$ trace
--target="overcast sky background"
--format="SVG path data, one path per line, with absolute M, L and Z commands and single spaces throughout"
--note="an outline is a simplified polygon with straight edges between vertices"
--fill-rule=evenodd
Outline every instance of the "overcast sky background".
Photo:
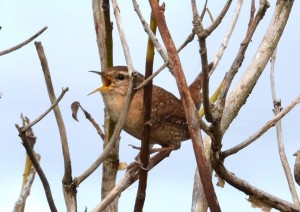
M 59 95 L 63 86 L 70 89 L 61 102 L 60 106 L 67 130 L 74 178 L 79 175 L 98 157 L 102 150 L 102 142 L 94 129 L 80 112 L 79 116 L 80 122 L 72 120 L 70 106 L 73 101 L 80 101 L 83 107 L 90 112 L 99 124 L 103 124 L 103 103 L 100 94 L 86 95 L 100 85 L 100 78 L 87 72 L 91 70 L 100 70 L 99 56 L 96 42 L 91 1 L 10 0 L 0 2 L 0 51 L 18 44 L 31 36 L 43 27 L 49 27 L 37 40 L 42 42 L 49 64 L 56 94 Z M 40 64 L 34 44 L 30 43 L 21 49 L 0 58 L 0 92 L 4 93 L 0 101 L 0 170 L 0 211 L 11 211 L 20 192 L 25 156 L 25 152 L 14 124 L 21 124 L 20 112 L 33 120 L 48 108 L 50 104 Z M 144 212 L 159 211 L 190 211 L 191 206 L 194 172 L 196 167 L 191 141 L 183 142 L 181 149 L 172 153 L 170 157 L 165 160 L 149 173 L 147 195 Z M 244 150 L 226 160 L 226 167 L 238 176 L 261 189 L 286 200 L 292 201 L 278 155 L 275 129 L 270 129 L 260 140 Z M 278 48 L 275 74 L 277 95 L 282 101 L 283 108 L 299 94 L 299 37 L 300 3 L 295 1 L 292 13 Z M 223 142 L 224 150 L 246 139 L 273 117 L 268 65 L 244 107 L 225 135 Z M 58 211 L 66 211 L 61 185 L 63 173 L 63 162 L 59 136 L 53 113 L 51 113 L 33 128 L 37 141 L 35 149 L 41 156 L 41 165 L 47 175 Z M 131 1 L 120 1 L 121 15 L 135 70 L 144 71 L 147 37 L 132 6 Z M 192 16 L 190 2 L 165 0 L 167 22 L 175 43 L 178 47 L 192 31 Z M 238 24 L 223 58 L 211 80 L 211 91 L 217 87 L 225 73 L 229 69 L 247 28 L 249 13 L 249 2 L 245 0 Z M 78 187 L 78 211 L 83 211 L 86 205 L 89 211 L 99 203 L 101 184 L 101 167 Z M 245 194 L 226 184 L 224 189 L 215 186 L 221 207 L 223 211 L 261 211 L 250 207 Z M 286 151 L 290 164 L 294 165 L 293 153 L 299 148 L 299 117 L 300 109 L 297 107 L 283 119 L 283 129 Z M 196 39 L 180 54 L 189 84 L 199 72 L 201 67 L 198 43 Z M 271 6 L 258 28 L 252 40 L 242 67 L 236 77 L 233 88 L 246 69 L 258 46 L 270 21 L 276 1 L 270 0 Z M 26 211 L 49 211 L 43 188 L 37 175 L 26 204 Z M 222 41 L 236 4 L 235 0 L 220 27 L 207 39 L 209 61 L 213 59 Z M 139 145 L 139 141 L 123 132 L 120 150 L 120 160 L 128 163 L 132 162 L 137 152 L 127 144 Z M 133 211 L 137 183 L 122 193 L 119 206 L 120 212 Z M 154 82 L 178 95 L 175 81 L 166 69 Z M 114 65 L 125 64 L 124 58 L 115 23 L 114 24 Z M 224 5 L 212 1 L 209 6 L 215 18 Z M 150 12 L 148 3 L 139 1 L 144 16 L 148 21 Z M 163 63 L 156 53 L 155 70 Z M 211 23 L 206 19 L 205 26 Z M 119 178 L 125 173 L 120 171 Z

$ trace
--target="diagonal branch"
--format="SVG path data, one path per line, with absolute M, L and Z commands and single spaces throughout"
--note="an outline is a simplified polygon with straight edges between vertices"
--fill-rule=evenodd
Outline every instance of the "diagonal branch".
M 144 28 L 147 34 L 148 34 L 157 50 L 165 62 L 167 62 L 169 58 L 168 57 L 167 51 L 165 50 L 159 42 L 156 36 L 152 31 L 150 27 L 147 23 L 147 22 L 142 15 L 140 9 L 139 10 L 139 6 L 136 1 L 137 0 L 133 0 L 133 3 L 134 9 L 139 17 Z M 167 65 L 172 65 L 168 63 Z
M 257 51 L 239 83 L 233 90 L 227 100 L 224 110 L 221 124 L 222 132 L 226 131 L 230 124 L 237 115 L 242 106 L 244 105 L 248 97 L 255 85 L 257 81 L 264 69 L 272 54 L 274 50 L 277 46 L 281 37 L 285 27 L 291 11 L 293 7 L 293 0 L 281 0 L 277 2 L 273 16 L 267 29 L 264 37 Z
M 62 99 L 65 94 L 69 89 L 70 88 L 64 88 L 66 89 L 62 89 L 62 93 L 60 95 L 47 110 L 33 121 L 31 122 L 22 129 L 23 132 L 25 132 L 30 128 L 36 124 L 47 115 L 50 111 L 56 107 L 56 106 Z
M 222 157 L 225 158 L 231 155 L 236 153 L 249 145 L 255 141 L 262 135 L 266 132 L 272 127 L 289 112 L 298 104 L 300 103 L 300 96 L 298 96 L 285 108 L 278 113 L 274 118 L 269 121 L 259 130 L 247 139 L 234 147 L 227 150 L 222 153 Z
M 64 123 L 59 106 L 53 108 L 57 123 L 61 141 L 62 149 L 64 160 L 64 175 L 62 181 L 63 186 L 64 190 L 64 195 L 67 207 L 68 210 L 72 211 L 77 210 L 76 191 L 76 187 L 70 186 L 72 182 L 72 171 L 70 155 L 68 144 L 66 131 Z M 35 42 L 36 49 L 40 60 L 46 84 L 50 101 L 53 105 L 57 100 L 54 90 L 49 69 L 48 64 L 44 50 L 41 42 Z
M 229 26 L 228 27 L 225 37 L 216 55 L 213 63 L 213 67 L 211 68 L 210 75 L 212 74 L 217 66 L 223 55 L 225 50 L 226 49 L 231 36 L 233 31 L 235 27 L 240 14 L 240 11 L 242 6 L 243 0 L 239 0 L 237 3 L 232 19 Z
M 25 41 L 11 48 L 0 52 L 0 56 L 10 53 L 21 48 L 32 41 L 44 32 L 48 27 L 45 27 L 43 28 L 34 35 Z
M 190 94 L 183 71 L 177 51 L 165 21 L 164 12 L 164 8 L 159 6 L 157 0 L 149 0 L 156 22 L 164 43 L 169 54 L 170 61 L 172 65 L 174 75 L 176 79 L 177 84 L 183 104 L 189 128 L 190 135 L 192 140 L 196 158 L 198 168 L 207 200 L 211 211 L 221 211 L 214 189 L 211 179 L 211 175 L 209 172 L 209 168 L 208 163 L 205 157 L 200 129 L 197 127 L 195 125 L 197 119 L 195 113 L 196 109 Z
M 57 212 L 57 210 L 53 198 L 50 186 L 46 176 L 39 163 L 37 159 L 34 154 L 33 150 L 30 145 L 28 141 L 28 139 L 25 132 L 22 131 L 22 128 L 17 125 L 16 126 L 16 127 L 19 133 L 19 137 L 21 138 L 22 142 L 23 145 L 35 169 L 38 174 L 44 188 L 45 193 L 48 203 L 49 206 L 52 212 Z
M 244 39 L 240 45 L 240 48 L 237 55 L 232 64 L 229 71 L 226 74 L 224 78 L 224 84 L 220 94 L 219 106 L 220 106 L 222 111 L 225 110 L 224 107 L 226 97 L 231 84 L 239 68 L 242 64 L 247 49 L 250 43 L 256 29 L 258 25 L 264 16 L 269 5 L 267 1 L 262 1 L 258 11 L 253 21 L 249 22 L 248 29 Z M 222 119 L 221 128 L 223 128 L 223 124 L 224 120 L 227 115 L 225 111 L 225 117 L 223 115 Z M 250 20 L 252 20 L 253 7 L 252 9 L 251 7 L 251 13 Z M 239 99 L 244 99 L 239 96 L 238 100 Z M 221 129 L 222 132 L 224 132 L 224 129 Z M 246 96 L 248 97 L 248 93 Z
M 136 163 L 133 163 L 128 166 L 126 173 L 115 187 L 92 211 L 93 212 L 99 212 L 104 210 L 116 197 L 120 196 L 122 192 L 134 183 L 138 179 L 140 167 L 140 164 Z M 166 151 L 160 152 L 151 158 L 151 162 L 152 166 L 148 169 L 150 170 L 156 166 L 158 164 L 164 159 L 170 155 L 171 151 L 172 150 L 168 150 Z

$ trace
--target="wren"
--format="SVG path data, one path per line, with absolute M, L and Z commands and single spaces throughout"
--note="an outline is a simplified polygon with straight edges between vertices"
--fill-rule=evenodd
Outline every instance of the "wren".
M 179 145 L 180 147 L 180 142 L 184 141 L 190 138 L 189 132 L 184 109 L 181 100 L 171 93 L 159 86 L 153 85 L 152 96 L 151 119 L 149 123 L 151 127 L 150 140 L 150 144 L 158 144 L 164 147 Z M 103 85 L 93 92 L 99 91 L 102 95 L 105 107 L 111 119 L 115 122 L 117 122 L 120 116 L 124 103 L 129 84 L 129 74 L 126 66 L 115 66 L 100 72 L 94 72 L 101 75 Z M 143 129 L 145 124 L 143 120 L 143 89 L 139 89 L 134 93 L 123 128 L 126 132 L 138 139 L 142 138 Z M 202 75 L 200 73 L 193 83 L 189 87 L 193 101 L 197 109 L 199 109 L 201 101 L 201 89 Z M 144 76 L 137 72 L 137 83 L 138 85 L 144 81 Z

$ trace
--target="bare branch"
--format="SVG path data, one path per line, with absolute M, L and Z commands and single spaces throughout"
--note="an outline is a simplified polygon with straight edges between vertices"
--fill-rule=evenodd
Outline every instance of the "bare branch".
M 230 172 L 226 169 L 222 163 L 218 163 L 217 165 L 218 165 L 215 169 L 216 173 L 231 185 L 248 195 L 253 198 L 253 197 L 258 200 L 273 208 L 274 208 L 280 211 L 289 212 L 293 211 L 294 212 L 300 211 L 300 208 L 288 202 L 270 194 L 259 189 L 251 185 L 245 181 L 240 179 L 234 174 Z
M 159 6 L 157 0 L 149 0 L 150 4 L 161 35 L 164 43 L 168 52 L 171 64 L 173 69 L 173 73 L 176 79 L 177 84 L 182 101 L 188 124 L 189 124 L 189 130 L 193 145 L 197 163 L 205 193 L 209 206 L 212 211 L 221 211 L 214 189 L 209 171 L 208 163 L 205 157 L 200 129 L 198 127 L 194 126 L 197 121 L 196 115 L 195 113 L 196 109 L 189 91 L 180 61 L 175 45 L 172 39 L 169 31 L 165 21 L 164 12 L 164 8 Z
M 258 11 L 256 15 L 254 20 L 253 20 L 251 25 L 248 26 L 248 29 L 244 39 L 241 44 L 237 55 L 232 64 L 230 69 L 226 74 L 224 78 L 224 83 L 223 87 L 221 91 L 220 98 L 218 105 L 221 109 L 222 111 L 226 109 L 224 109 L 225 99 L 226 99 L 229 88 L 239 68 L 242 64 L 247 49 L 257 27 L 260 22 L 264 16 L 269 5 L 268 2 L 262 1 Z M 225 117 L 223 116 L 222 115 L 221 131 L 224 132 L 223 125 L 223 121 L 226 116 L 227 115 L 225 112 Z M 239 95 L 239 99 L 244 99 L 242 98 L 241 98 Z M 248 92 L 247 95 L 245 94 L 248 98 Z
M 107 58 L 106 39 L 106 34 L 105 25 L 104 14 L 102 10 L 102 8 L 103 0 L 93 0 L 92 4 L 94 21 L 95 28 L 97 40 L 98 50 L 100 57 L 101 65 L 101 69 L 103 70 L 108 67 L 107 62 Z
M 151 125 L 149 124 L 151 120 L 152 95 L 152 80 L 144 87 L 143 100 L 144 116 L 143 123 L 145 123 L 143 130 L 143 136 L 142 136 L 140 153 L 139 155 L 141 164 L 139 178 L 139 183 L 136 198 L 135 204 L 134 211 L 143 211 L 143 208 L 146 196 L 146 192 L 148 175 L 149 157 L 150 151 L 150 141 Z M 145 74 L 145 79 L 149 78 L 152 74 L 153 70 L 154 56 L 155 51 L 153 42 L 152 42 L 150 37 L 148 37 L 147 51 L 146 55 Z M 153 14 L 151 14 L 150 21 L 150 27 L 154 34 L 156 33 L 157 25 L 155 19 L 153 18 Z
M 223 132 L 227 129 L 232 121 L 236 116 L 242 106 L 243 106 L 261 74 L 270 58 L 280 39 L 287 22 L 291 10 L 293 6 L 293 0 L 284 1 L 282 0 L 277 2 L 274 13 L 268 28 L 264 37 L 257 51 L 242 78 L 234 89 L 229 96 L 224 109 L 221 126 Z
M 139 174 L 140 164 L 134 163 L 128 166 L 126 173 L 115 187 L 101 202 L 101 203 L 96 206 L 92 211 L 93 212 L 98 212 L 102 211 L 117 197 L 127 188 L 135 182 L 138 178 Z M 171 151 L 172 150 L 167 150 L 169 151 L 163 151 L 158 153 L 154 156 L 151 159 L 151 164 L 154 166 L 149 167 L 149 171 L 153 168 L 164 159 L 170 155 Z
M 243 142 L 232 148 L 227 150 L 222 153 L 222 157 L 225 158 L 229 156 L 230 155 L 237 153 L 237 152 L 251 144 L 272 127 L 282 118 L 296 106 L 300 101 L 300 95 L 294 99 L 287 107 L 280 111 L 274 118 L 269 121 L 259 130 L 258 131 Z
M 207 10 L 207 6 L 208 0 L 206 0 L 204 5 L 202 9 L 202 11 L 200 16 L 200 20 L 202 21 Z M 195 4 L 195 1 L 194 2 Z
M 233 31 L 235 27 L 240 14 L 240 11 L 242 6 L 243 0 L 238 0 L 234 13 L 229 26 L 226 33 L 225 37 L 216 55 L 213 63 L 213 67 L 211 69 L 210 74 L 211 76 L 217 66 L 222 57 L 224 53 Z
M 169 62 L 169 60 L 167 60 L 162 66 L 149 77 L 142 82 L 139 86 L 134 89 L 137 90 L 138 90 L 142 88 L 151 80 L 159 74 L 162 70 L 168 66 Z M 178 53 L 189 43 L 193 41 L 195 34 L 193 31 L 186 39 L 178 48 L 177 51 Z
M 116 17 L 116 22 L 119 34 L 123 49 L 125 57 L 129 75 L 131 76 L 131 75 L 134 71 L 134 70 L 130 54 L 129 46 L 128 46 L 124 31 L 123 29 L 122 22 L 120 14 L 119 6 L 118 5 L 117 0 L 112 0 L 112 4 L 113 4 L 115 19 Z
M 200 37 L 204 38 L 207 37 L 218 27 L 222 20 L 225 16 L 232 2 L 232 0 L 228 0 L 222 10 L 219 15 L 211 25 L 207 28 L 201 32 Z M 191 0 L 193 1 L 195 0 Z
M 52 195 L 51 189 L 46 176 L 43 171 L 36 157 L 35 156 L 33 151 L 28 141 L 28 139 L 26 133 L 27 132 L 22 132 L 22 128 L 20 127 L 16 124 L 16 127 L 19 133 L 19 137 L 21 138 L 22 142 L 23 145 L 27 153 L 27 154 L 32 162 L 33 165 L 38 174 L 44 188 L 49 207 L 50 207 L 51 211 L 56 212 L 58 212 L 57 211 Z
M 141 21 L 142 24 L 145 30 L 151 39 L 158 52 L 159 52 L 165 63 L 167 65 L 170 67 L 171 64 L 167 63 L 169 60 L 168 55 L 166 51 L 159 42 L 156 36 L 152 31 L 150 27 L 147 23 L 147 22 L 142 15 L 140 9 L 139 10 L 139 6 L 136 1 L 136 0 L 131 1 L 133 2 L 134 9 L 136 12 Z
M 287 158 L 285 151 L 283 137 L 281 121 L 280 119 L 276 124 L 276 130 L 279 154 L 281 161 L 285 174 L 294 204 L 299 207 L 300 207 L 299 199 L 298 196 L 293 178 L 289 164 Z M 275 67 L 276 49 L 275 49 L 272 55 L 271 60 L 271 71 L 270 75 L 271 79 L 271 84 L 272 96 L 274 107 L 273 111 L 276 116 L 282 109 L 281 105 L 281 101 L 276 98 L 275 82 L 274 77 Z
M 33 121 L 31 122 L 22 129 L 23 132 L 25 132 L 30 128 L 36 124 L 46 116 L 61 100 L 66 92 L 70 89 L 68 87 L 64 89 L 62 89 L 62 93 L 60 95 L 48 109 L 42 114 Z
M 70 186 L 72 182 L 72 171 L 71 162 L 68 144 L 66 131 L 64 123 L 59 106 L 53 108 L 57 123 L 60 135 L 61 142 L 64 160 L 64 166 L 65 170 L 64 175 L 62 180 L 64 191 L 64 195 L 67 207 L 68 210 L 73 211 L 77 211 L 76 191 L 76 187 Z M 57 101 L 54 90 L 49 69 L 48 64 L 43 47 L 41 42 L 35 42 L 36 47 L 39 58 L 41 62 L 42 69 L 43 71 L 46 84 L 50 101 L 53 105 Z
M 43 28 L 34 35 L 28 39 L 21 43 L 11 48 L 0 52 L 0 56 L 7 54 L 19 49 L 32 41 L 44 32 L 48 27 L 45 27 Z
M 25 183 L 22 189 L 22 190 L 13 210 L 13 212 L 20 212 L 21 209 L 25 207 L 26 200 L 28 197 L 30 193 L 31 187 L 33 183 L 35 177 L 36 171 L 33 167 L 31 167 L 29 175 L 28 175 Z M 38 161 L 40 160 L 40 156 L 36 154 L 37 159 Z

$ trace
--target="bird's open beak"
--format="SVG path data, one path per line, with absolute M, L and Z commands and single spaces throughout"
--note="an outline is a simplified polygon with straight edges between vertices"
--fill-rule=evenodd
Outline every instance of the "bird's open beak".
M 91 71 L 90 72 L 98 74 L 101 76 L 103 84 L 102 86 L 96 89 L 87 95 L 90 95 L 97 92 L 102 92 L 108 89 L 112 82 L 110 78 L 104 73 L 106 72 Z

